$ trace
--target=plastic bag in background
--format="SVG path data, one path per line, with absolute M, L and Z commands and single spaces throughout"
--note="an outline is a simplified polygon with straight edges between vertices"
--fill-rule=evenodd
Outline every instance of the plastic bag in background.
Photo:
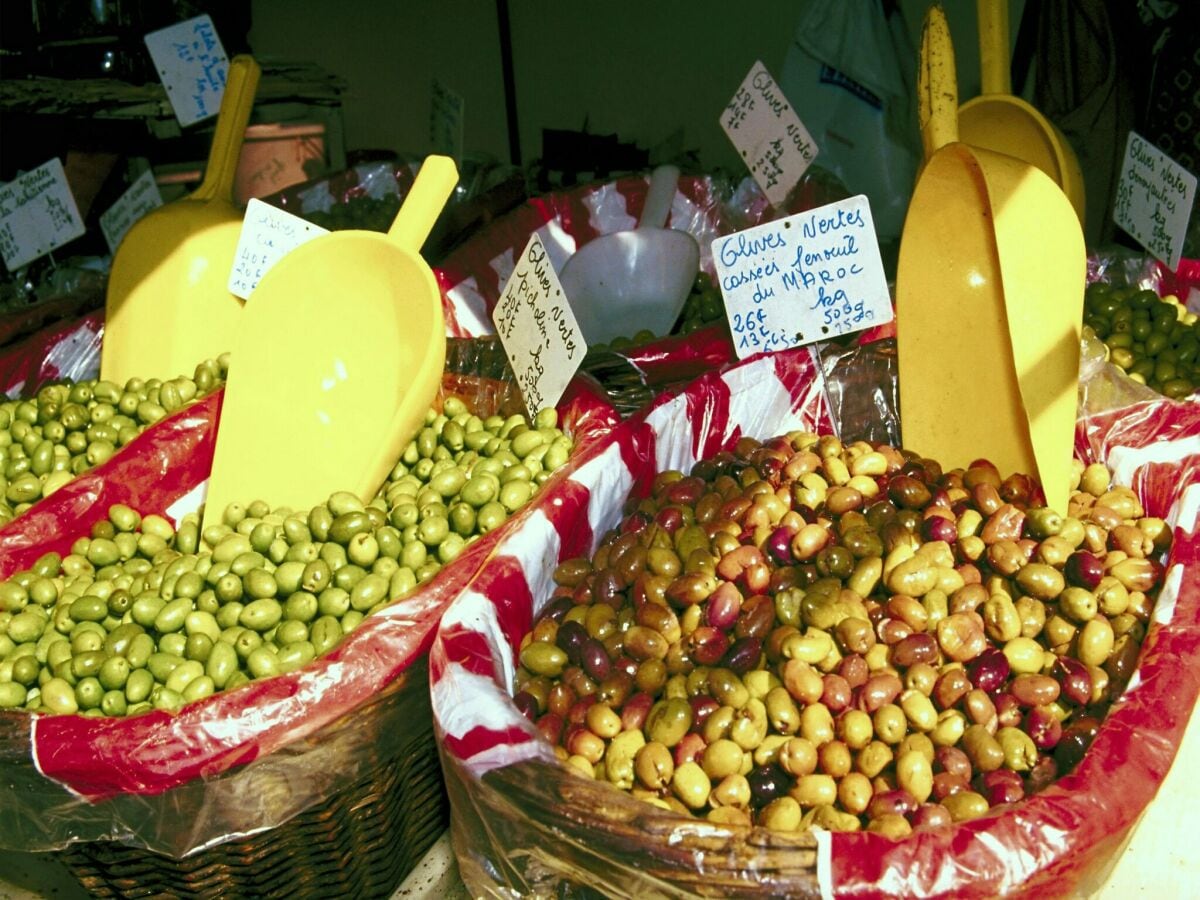
M 922 153 L 914 101 L 917 60 L 903 17 L 896 9 L 886 15 L 881 0 L 870 0 L 848 3 L 843 0 L 802 0 L 793 39 L 786 54 L 778 82 L 819 147 L 818 162 L 841 180 L 853 194 L 865 193 L 870 201 L 872 216 L 885 259 L 894 259 Z
M 898 359 L 895 338 L 887 338 L 839 349 L 835 346 L 820 349 L 820 357 L 825 373 L 825 387 L 836 434 L 846 444 L 861 440 L 899 446 L 901 441 L 899 406 Z
M 35 332 L 42 328 L 60 324 L 62 320 L 77 317 L 86 312 L 103 306 L 107 280 L 107 260 L 76 258 L 30 274 L 37 279 L 37 283 L 9 281 L 0 283 L 0 346 L 7 345 Z
M 1200 549 L 1200 405 L 1160 400 L 1142 409 L 1113 411 L 1077 428 L 1077 445 L 1084 459 L 1102 459 L 1115 469 L 1117 481 L 1137 490 L 1149 516 L 1163 516 L 1174 528 L 1175 541 L 1138 670 L 1106 719 L 1081 763 L 1060 781 L 1022 802 L 946 828 L 924 830 L 900 841 L 869 832 L 782 834 L 679 818 L 577 774 L 555 759 L 550 747 L 511 701 L 516 649 L 538 612 L 550 601 L 554 563 L 594 549 L 605 532 L 619 523 L 626 491 L 637 491 L 657 470 L 682 468 L 745 435 L 765 437 L 799 427 L 827 426 L 806 351 L 757 358 L 697 382 L 615 429 L 569 479 L 574 491 L 544 499 L 445 612 L 430 656 L 433 710 L 452 808 L 452 835 L 461 873 L 472 896 L 642 897 L 809 895 L 873 898 L 898 896 L 969 897 L 1062 895 L 1104 870 L 1169 770 L 1200 688 L 1200 571 L 1192 563 Z
M 405 157 L 360 162 L 343 171 L 287 188 L 262 200 L 331 230 L 347 228 L 387 231 L 423 162 L 423 157 Z M 527 197 L 524 174 L 517 167 L 500 164 L 489 157 L 477 156 L 464 159 L 460 168 L 458 181 L 422 249 L 422 254 L 434 265 L 473 229 L 480 228 Z
M 33 396 L 43 384 L 61 380 L 80 381 L 98 377 L 103 333 L 104 310 L 99 310 L 80 319 L 54 324 L 16 343 L 0 349 L 0 393 L 12 398 Z
M 413 729 L 412 689 L 397 693 L 388 687 L 422 661 L 444 606 L 460 591 L 512 525 L 508 522 L 472 543 L 431 580 L 362 623 L 331 652 L 295 672 L 213 695 L 172 715 L 155 710 L 135 717 L 110 719 L 0 711 L 0 781 L 13 788 L 0 793 L 0 847 L 25 851 L 51 851 L 75 842 L 117 840 L 176 858 L 278 825 L 356 782 Z M 27 568 L 46 552 L 65 553 L 116 502 L 176 520 L 202 504 L 223 393 L 219 391 L 152 426 L 102 465 L 80 475 L 0 530 L 0 579 Z M 492 370 L 494 353 L 457 345 L 450 359 L 458 371 L 443 378 L 441 399 L 450 393 L 487 412 L 512 400 L 504 384 L 477 373 Z M 584 451 L 617 424 L 617 416 L 594 385 L 577 378 L 558 407 L 560 423 Z M 321 740 L 346 715 L 363 715 L 370 725 L 340 729 L 336 740 Z M 424 673 L 411 673 L 419 682 L 414 690 L 425 696 Z

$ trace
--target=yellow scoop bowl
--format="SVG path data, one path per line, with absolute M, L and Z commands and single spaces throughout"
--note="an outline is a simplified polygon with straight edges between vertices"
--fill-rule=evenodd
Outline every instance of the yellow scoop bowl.
M 953 49 L 942 7 L 934 4 L 926 13 L 918 85 L 921 125 L 927 160 L 913 193 L 902 236 L 897 274 L 897 333 L 903 441 L 905 445 L 951 466 L 965 466 L 981 456 L 990 458 L 1001 471 L 1038 474 L 1051 507 L 1065 512 L 1072 454 L 1086 254 L 1079 220 L 1063 192 L 1039 169 L 1019 160 L 958 142 Z
M 233 187 L 240 153 L 260 74 L 259 66 L 250 56 L 237 56 L 231 62 L 203 181 L 191 195 L 150 212 L 131 227 L 115 253 L 106 294 L 106 319 L 101 355 L 100 376 L 121 386 L 134 376 L 168 378 L 192 372 L 197 363 L 229 350 L 243 305 L 227 288 L 242 224 L 242 212 L 233 204 Z
M 262 499 L 275 506 L 309 509 L 340 489 L 355 492 L 365 503 L 376 493 L 407 442 L 418 431 L 437 392 L 444 366 L 446 342 L 440 294 L 432 271 L 418 252 L 458 180 L 454 162 L 447 157 L 429 156 L 387 234 L 355 230 L 332 232 L 298 247 L 267 272 L 247 302 L 234 340 L 205 507 L 204 525 L 218 522 L 227 504 Z
M 1023 99 L 1012 95 L 1010 69 L 1008 0 L 977 0 L 981 64 L 982 93 L 960 107 L 958 125 L 960 139 L 967 144 L 1011 156 L 1034 165 L 1059 185 L 1070 201 L 1080 222 L 1084 222 L 1086 202 L 1084 180 L 1076 154 L 1061 131 L 1038 110 Z

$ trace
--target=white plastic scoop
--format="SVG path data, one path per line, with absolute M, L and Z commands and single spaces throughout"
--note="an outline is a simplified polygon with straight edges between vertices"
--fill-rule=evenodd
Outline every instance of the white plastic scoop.
M 641 219 L 636 229 L 602 236 L 587 243 L 566 261 L 559 279 L 588 345 L 603 344 L 646 328 L 658 335 L 668 334 L 679 316 L 699 270 L 699 248 L 692 235 L 663 227 L 671 209 L 679 174 L 677 166 L 660 166 L 653 171 Z

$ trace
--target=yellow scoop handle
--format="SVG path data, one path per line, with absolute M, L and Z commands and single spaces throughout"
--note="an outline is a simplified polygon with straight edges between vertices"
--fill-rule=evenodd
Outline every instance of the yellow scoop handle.
M 1009 55 L 1009 14 L 1007 0 L 977 0 L 977 13 L 981 63 L 981 92 L 985 95 L 997 94 L 1008 95 L 1012 94 Z
M 416 252 L 421 248 L 458 181 L 458 171 L 452 158 L 444 156 L 430 155 L 425 160 L 411 189 L 387 233 L 388 239 L 405 249 Z
M 259 64 L 250 55 L 238 55 L 231 61 L 204 177 L 198 188 L 190 195 L 192 199 L 203 200 L 220 198 L 232 200 L 234 183 L 245 132 L 251 113 L 261 73 Z
M 925 159 L 929 160 L 938 149 L 958 140 L 958 94 L 954 51 L 944 10 L 940 4 L 934 4 L 928 11 L 924 22 L 918 74 L 918 96 L 919 116 Z

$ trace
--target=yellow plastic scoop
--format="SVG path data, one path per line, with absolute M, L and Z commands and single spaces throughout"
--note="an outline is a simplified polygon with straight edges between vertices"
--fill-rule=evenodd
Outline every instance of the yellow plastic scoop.
M 261 71 L 252 57 L 241 55 L 231 61 L 204 177 L 199 187 L 189 196 L 156 209 L 139 220 L 126 235 L 114 255 L 106 296 L 106 317 L 101 356 L 101 377 L 121 385 L 133 376 L 169 378 L 192 371 L 199 362 L 228 351 L 243 303 L 226 288 L 242 224 L 242 212 L 233 204 L 233 187 L 243 140 Z
M 982 90 L 981 95 L 962 105 L 959 111 L 959 133 L 962 141 L 973 146 L 1009 155 L 1036 166 L 1058 184 L 1070 201 L 1081 223 L 1085 221 L 1085 186 L 1077 157 L 1064 135 L 1041 112 L 1024 100 L 1012 95 L 1009 50 L 1009 17 L 1008 0 L 977 0 Z
M 926 162 L 911 199 L 902 236 L 896 281 L 898 349 L 903 441 L 905 445 L 950 466 L 965 466 L 978 457 L 988 457 L 1004 472 L 1037 473 L 1052 507 L 1065 512 L 1072 454 L 1086 253 L 1079 221 L 1064 194 L 1042 171 L 1020 160 L 957 142 L 957 96 L 953 51 L 943 9 L 936 4 L 927 11 L 922 41 L 918 96 Z
M 205 525 L 218 521 L 228 503 L 263 499 L 272 505 L 308 509 L 340 490 L 353 491 L 366 502 L 374 495 L 407 442 L 421 426 L 443 375 L 446 341 L 440 294 L 432 271 L 418 252 L 458 180 L 454 162 L 447 157 L 429 156 L 387 234 L 356 230 L 332 232 L 294 249 L 266 273 L 247 302 L 234 339 L 205 508 Z

